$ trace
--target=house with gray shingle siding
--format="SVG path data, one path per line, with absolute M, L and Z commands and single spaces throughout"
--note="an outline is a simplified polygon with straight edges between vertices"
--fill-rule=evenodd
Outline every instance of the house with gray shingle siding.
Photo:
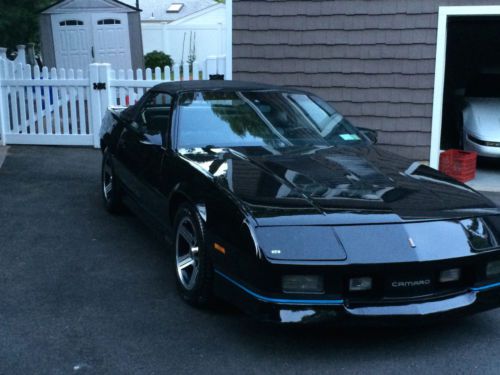
M 322 96 L 356 125 L 378 130 L 379 143 L 388 149 L 405 156 L 421 160 L 429 160 L 433 125 L 433 107 L 435 82 L 444 82 L 444 77 L 435 77 L 438 34 L 438 18 L 439 8 L 445 6 L 469 6 L 500 5 L 500 0 L 233 0 L 233 79 L 259 81 L 306 89 Z M 434 107 L 434 116 L 439 118 L 436 122 L 440 128 L 442 117 Z M 438 137 L 436 148 L 440 148 Z

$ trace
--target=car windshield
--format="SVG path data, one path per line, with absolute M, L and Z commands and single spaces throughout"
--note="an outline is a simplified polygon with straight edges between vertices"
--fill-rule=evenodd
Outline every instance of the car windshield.
M 364 136 L 340 114 L 324 101 L 314 96 L 302 93 L 279 91 L 254 91 L 220 92 L 201 91 L 182 94 L 179 99 L 179 111 L 178 148 L 254 146 L 280 148 L 295 146 L 330 146 L 339 144 L 350 145 L 368 144 Z

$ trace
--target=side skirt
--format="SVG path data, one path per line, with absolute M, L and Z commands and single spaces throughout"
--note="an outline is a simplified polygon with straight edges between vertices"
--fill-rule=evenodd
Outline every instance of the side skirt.
M 158 220 L 152 215 L 141 205 L 134 199 L 129 194 L 125 193 L 123 199 L 124 204 L 129 208 L 132 213 L 133 213 L 149 228 L 162 240 L 166 242 L 169 246 L 174 244 L 173 237 L 173 233 L 170 227 Z

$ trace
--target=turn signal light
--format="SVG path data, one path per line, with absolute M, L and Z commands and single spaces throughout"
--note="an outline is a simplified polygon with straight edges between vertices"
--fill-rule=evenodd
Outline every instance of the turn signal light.
M 439 281 L 442 283 L 452 282 L 457 281 L 460 279 L 461 275 L 461 271 L 459 268 L 456 268 L 452 269 L 444 270 L 440 272 Z
M 498 261 L 493 261 L 488 263 L 487 266 L 486 270 L 486 274 L 488 278 L 492 278 L 499 277 L 500 275 L 500 260 L 496 260 Z
M 364 291 L 371 290 L 372 288 L 372 278 L 370 277 L 360 277 L 358 278 L 351 278 L 349 281 L 349 291 Z
M 322 277 L 317 275 L 285 275 L 282 279 L 282 286 L 283 292 L 288 293 L 324 293 L 324 283 Z
M 226 251 L 224 247 L 217 243 L 214 243 L 213 245 L 214 249 L 220 253 L 225 255 Z

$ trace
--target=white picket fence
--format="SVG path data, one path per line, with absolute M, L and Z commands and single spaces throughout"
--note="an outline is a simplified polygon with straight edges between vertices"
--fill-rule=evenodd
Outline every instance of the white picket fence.
M 83 145 L 100 147 L 99 132 L 102 119 L 109 106 L 127 106 L 136 103 L 147 90 L 162 82 L 186 80 L 208 79 L 212 74 L 225 74 L 224 65 L 225 57 L 221 56 L 203 62 L 201 72 L 197 61 L 190 66 L 186 63 L 182 68 L 176 64 L 171 71 L 170 67 L 141 70 L 116 71 L 108 64 L 91 64 L 87 73 L 81 70 L 49 69 L 45 67 L 41 70 L 36 66 L 31 66 L 0 59 L 0 144 L 71 145 Z

